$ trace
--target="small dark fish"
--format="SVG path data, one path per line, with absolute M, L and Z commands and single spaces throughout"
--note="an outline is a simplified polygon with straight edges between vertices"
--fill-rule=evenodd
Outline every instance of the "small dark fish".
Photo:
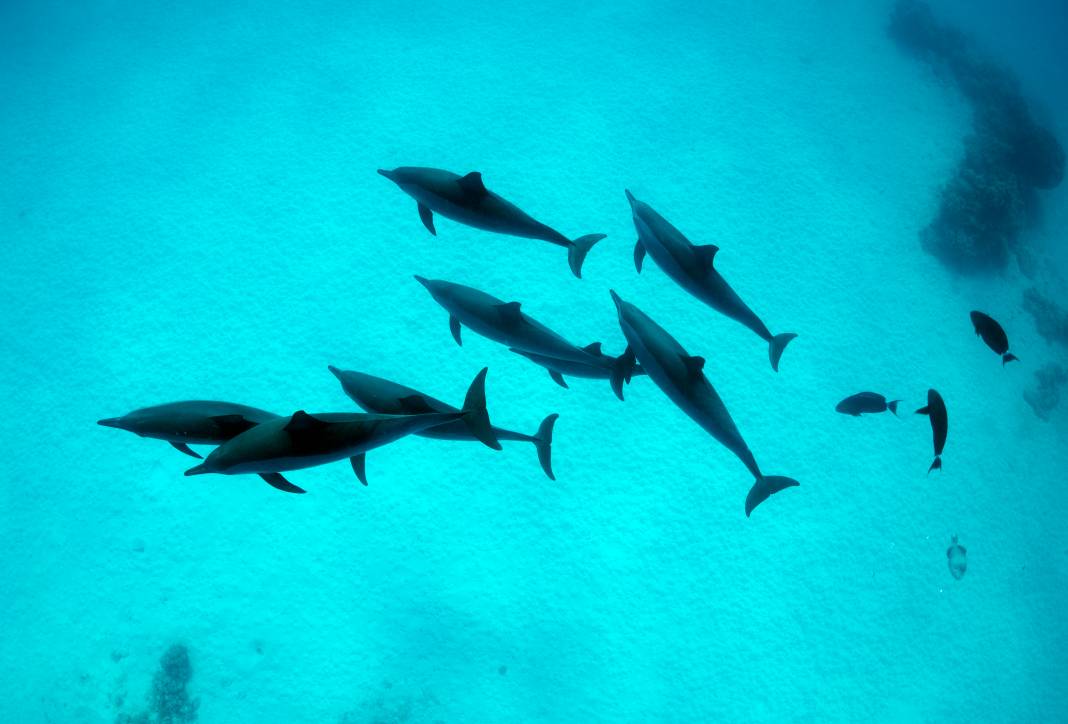
M 976 334 L 981 337 L 988 347 L 998 354 L 1002 356 L 1003 365 L 1011 361 L 1019 361 L 1016 356 L 1008 352 L 1009 346 L 1007 335 L 1001 325 L 991 317 L 980 311 L 972 311 L 970 315 Z
M 854 416 L 859 416 L 863 413 L 880 413 L 888 410 L 896 415 L 898 403 L 902 400 L 893 400 L 888 402 L 883 395 L 872 392 L 860 392 L 844 399 L 835 408 L 837 412 Z
M 965 574 L 967 567 L 966 549 L 958 543 L 958 536 L 954 535 L 952 538 L 952 544 L 947 550 L 948 566 L 952 576 L 959 581 Z
M 935 458 L 927 473 L 942 467 L 941 457 L 948 433 L 948 413 L 943 398 L 935 389 L 928 389 L 928 405 L 916 411 L 917 414 L 928 415 L 932 425 Z

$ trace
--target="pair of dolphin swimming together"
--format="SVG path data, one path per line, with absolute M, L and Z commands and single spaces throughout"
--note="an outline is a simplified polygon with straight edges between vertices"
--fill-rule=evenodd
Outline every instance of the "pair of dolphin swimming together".
M 358 479 L 366 486 L 365 454 L 371 450 L 411 434 L 447 440 L 477 440 L 494 449 L 502 449 L 499 440 L 532 441 L 545 474 L 555 480 L 551 466 L 551 443 L 556 414 L 546 416 L 535 435 L 526 435 L 490 425 L 485 405 L 485 367 L 476 377 L 469 389 L 462 408 L 456 408 L 421 392 L 378 377 L 329 367 L 347 393 L 366 413 L 307 413 L 301 410 L 288 417 L 238 404 L 213 401 L 186 401 L 139 409 L 119 418 L 100 419 L 99 424 L 170 442 L 178 451 L 200 458 L 188 444 L 213 444 L 219 446 L 199 465 L 186 471 L 186 475 L 255 473 L 275 488 L 292 493 L 306 492 L 283 477 L 282 472 L 306 468 L 348 458 Z
M 583 261 L 590 248 L 603 238 L 604 234 L 593 234 L 570 240 L 559 232 L 534 219 L 514 205 L 486 188 L 479 172 L 472 172 L 462 176 L 445 170 L 423 167 L 400 167 L 392 170 L 379 169 L 379 173 L 393 182 L 416 201 L 420 217 L 428 231 L 436 235 L 433 217 L 434 212 L 475 228 L 521 237 L 544 240 L 567 248 L 572 272 L 579 278 Z M 768 343 L 771 365 L 776 371 L 785 346 L 797 335 L 790 332 L 773 336 L 761 319 L 747 306 L 714 266 L 714 259 L 719 249 L 713 245 L 695 246 L 675 227 L 647 204 L 638 200 L 628 189 L 626 193 L 639 239 L 634 250 L 634 264 L 640 274 L 646 253 L 679 285 L 712 308 L 747 327 Z M 572 355 L 559 358 L 574 361 Z M 590 361 L 584 357 L 579 363 Z M 459 337 L 454 325 L 454 336 Z

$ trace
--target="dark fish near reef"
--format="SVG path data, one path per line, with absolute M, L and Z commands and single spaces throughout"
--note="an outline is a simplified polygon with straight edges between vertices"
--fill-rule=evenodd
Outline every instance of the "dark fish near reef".
M 311 415 L 300 410 L 289 417 L 265 422 L 235 437 L 214 450 L 203 463 L 184 472 L 188 476 L 208 473 L 233 474 L 250 473 L 258 475 L 271 485 L 286 492 L 301 493 L 306 492 L 284 478 L 280 472 L 311 467 L 348 458 L 358 479 L 366 486 L 365 463 L 366 452 L 410 434 L 458 420 L 464 421 L 473 436 L 494 449 L 502 449 L 494 436 L 485 405 L 485 378 L 487 371 L 484 367 L 469 387 L 462 409 L 458 412 L 403 415 L 384 415 L 353 413 L 327 413 Z
M 754 508 L 773 494 L 786 488 L 799 485 L 798 481 L 782 476 L 764 476 L 720 397 L 703 372 L 704 358 L 689 355 L 673 337 L 635 306 L 624 301 L 612 290 L 611 295 L 616 305 L 621 328 L 629 344 L 628 348 L 645 369 L 649 376 L 682 411 L 739 458 L 755 478 L 755 482 L 748 494 L 745 503 L 745 511 L 748 518 Z
M 927 473 L 933 470 L 942 468 L 941 458 L 948 432 L 948 413 L 943 398 L 935 389 L 928 389 L 928 405 L 919 409 L 915 413 L 929 416 L 932 428 L 935 458 Z
M 966 549 L 958 543 L 958 536 L 954 535 L 952 539 L 952 544 L 947 550 L 948 566 L 952 576 L 959 581 L 965 574 L 967 567 Z
M 1009 344 L 1006 333 L 1000 324 L 991 317 L 980 311 L 972 311 L 970 315 L 976 334 L 981 337 L 988 347 L 1001 356 L 1003 365 L 1011 361 L 1018 361 L 1017 357 L 1009 352 Z
M 359 372 L 342 370 L 331 365 L 329 369 L 339 381 L 345 393 L 364 410 L 371 413 L 402 415 L 433 413 L 458 413 L 458 409 L 440 400 L 413 389 L 382 378 Z M 533 436 L 496 427 L 491 428 L 497 440 L 530 442 L 534 444 L 541 467 L 549 478 L 555 480 L 551 465 L 551 448 L 554 424 L 558 417 L 556 413 L 546 416 Z M 477 440 L 464 422 L 457 420 L 414 433 L 423 437 L 447 440 Z
M 280 418 L 276 414 L 263 410 L 230 402 L 193 400 L 175 402 L 137 409 L 121 417 L 102 419 L 98 421 L 99 425 L 127 430 L 140 436 L 168 441 L 176 450 L 197 458 L 203 457 L 188 447 L 189 444 L 221 444 L 261 423 Z
M 714 259 L 719 249 L 716 245 L 694 245 L 677 229 L 647 204 L 638 200 L 627 189 L 626 194 L 632 209 L 633 221 L 639 235 L 634 252 L 635 267 L 640 274 L 644 258 L 647 252 L 662 270 L 687 291 L 717 311 L 749 328 L 769 344 L 769 356 L 772 368 L 777 371 L 781 356 L 787 344 L 798 335 L 791 333 L 772 335 L 760 318 L 748 307 L 714 267 Z
M 587 354 L 547 327 L 524 313 L 519 302 L 505 302 L 477 289 L 443 280 L 429 280 L 417 275 L 416 279 L 430 292 L 435 301 L 449 312 L 450 330 L 457 344 L 462 346 L 461 327 L 466 326 L 484 337 L 511 347 L 546 356 L 583 362 L 589 358 Z
M 512 347 L 512 351 L 527 358 L 548 371 L 550 376 L 556 383 L 565 388 L 569 387 L 563 375 L 593 379 L 608 379 L 612 383 L 613 391 L 619 399 L 623 400 L 622 382 L 629 383 L 632 376 L 646 374 L 640 366 L 635 366 L 632 359 L 625 374 L 614 376 L 612 372 L 622 365 L 627 365 L 623 355 L 612 357 L 604 354 L 599 343 L 593 343 L 581 349 L 589 356 L 582 361 L 566 360 L 530 352 Z
M 568 263 L 575 276 L 581 278 L 581 270 L 585 257 L 594 244 L 604 238 L 605 234 L 592 234 L 571 240 L 552 228 L 534 219 L 514 205 L 486 188 L 479 172 L 472 172 L 462 176 L 445 170 L 423 167 L 400 167 L 392 170 L 379 169 L 378 173 L 397 184 L 400 189 L 417 201 L 420 218 L 429 232 L 436 235 L 433 217 L 435 212 L 460 223 L 487 231 L 546 241 L 566 248 L 568 252 Z
M 896 415 L 898 405 L 901 400 L 887 401 L 884 395 L 872 392 L 860 392 L 844 399 L 834 408 L 837 412 L 854 416 L 859 416 L 863 413 L 880 413 L 888 410 Z

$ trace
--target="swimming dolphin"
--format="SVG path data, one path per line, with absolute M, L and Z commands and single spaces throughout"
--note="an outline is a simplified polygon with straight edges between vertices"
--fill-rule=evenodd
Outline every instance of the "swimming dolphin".
M 798 481 L 782 476 L 765 476 L 760 470 L 754 457 L 739 432 L 723 402 L 703 372 L 704 358 L 689 355 L 673 337 L 635 306 L 622 300 L 615 292 L 610 291 L 618 312 L 620 325 L 634 356 L 646 370 L 649 376 L 683 412 L 737 456 L 756 479 L 744 503 L 748 518 L 754 508 L 773 494 L 786 488 L 799 485 Z
M 193 400 L 169 403 L 137 409 L 121 417 L 102 419 L 98 421 L 99 425 L 127 430 L 140 436 L 168 441 L 176 450 L 197 458 L 203 457 L 188 447 L 189 444 L 220 444 L 260 423 L 279 418 L 276 414 L 256 408 L 229 402 Z
M 613 391 L 619 399 L 623 401 L 622 382 L 629 382 L 632 375 L 644 375 L 645 371 L 639 366 L 631 365 L 624 375 L 613 375 L 613 371 L 622 364 L 625 364 L 624 355 L 614 357 L 604 354 L 598 341 L 581 349 L 588 354 L 589 358 L 581 362 L 560 359 L 526 351 L 521 349 L 511 348 L 512 351 L 527 358 L 548 371 L 550 376 L 556 383 L 565 388 L 569 387 L 563 375 L 593 379 L 608 379 L 612 385 Z
M 991 349 L 1001 356 L 1003 365 L 1011 361 L 1019 361 L 1016 356 L 1008 352 L 1009 346 L 1007 335 L 1001 325 L 994 319 L 980 311 L 972 311 L 970 315 L 975 331 Z
M 859 416 L 863 413 L 878 413 L 889 410 L 897 416 L 897 407 L 901 400 L 893 400 L 888 402 L 883 395 L 872 392 L 860 392 L 844 399 L 835 408 L 837 412 L 854 416 Z
M 791 333 L 772 335 L 760 318 L 748 307 L 714 267 L 714 259 L 719 249 L 716 245 L 695 246 L 677 229 L 647 204 L 638 200 L 628 189 L 626 195 L 631 205 L 633 220 L 638 233 L 638 239 L 634 252 L 635 268 L 640 274 L 644 258 L 647 252 L 663 271 L 687 291 L 714 309 L 749 328 L 769 344 L 769 355 L 772 367 L 777 371 L 781 356 L 787 344 L 798 335 Z
M 480 335 L 508 346 L 547 356 L 581 362 L 588 360 L 587 354 L 550 329 L 523 313 L 519 302 L 506 303 L 501 300 L 474 288 L 442 280 L 429 280 L 417 275 L 416 279 L 429 291 L 435 301 L 450 313 L 450 330 L 458 345 L 462 345 L 461 334 L 461 325 L 468 327 Z
M 359 372 L 342 370 L 330 365 L 328 369 L 339 381 L 345 393 L 366 412 L 385 414 L 402 415 L 433 413 L 453 413 L 460 412 L 455 407 L 416 390 L 382 378 Z M 497 440 L 530 442 L 534 444 L 541 467 L 550 479 L 555 480 L 551 465 L 551 449 L 553 428 L 558 415 L 554 413 L 545 417 L 534 436 L 495 427 L 491 429 Z M 415 433 L 423 437 L 448 440 L 477 440 L 462 421 L 453 421 Z
M 604 238 L 605 234 L 592 234 L 571 240 L 552 228 L 535 220 L 517 207 L 486 188 L 479 172 L 472 172 L 462 176 L 445 170 L 423 167 L 400 167 L 392 170 L 379 169 L 378 173 L 397 184 L 400 189 L 417 201 L 420 219 L 430 233 L 436 235 L 433 218 L 434 211 L 452 220 L 480 229 L 515 236 L 546 241 L 567 248 L 569 265 L 575 276 L 581 278 L 581 270 L 585 257 L 594 244 Z
M 946 406 L 942 397 L 935 389 L 928 389 L 928 405 L 919 409 L 915 413 L 928 415 L 932 426 L 935 458 L 929 469 L 928 474 L 933 470 L 942 468 L 941 457 L 947 437 L 948 429 L 948 414 Z
M 357 413 L 326 413 L 311 415 L 301 410 L 289 417 L 265 422 L 235 437 L 214 450 L 201 464 L 186 471 L 186 476 L 210 473 L 233 474 L 256 473 L 272 486 L 287 492 L 300 493 L 306 492 L 284 478 L 280 472 L 306 468 L 348 458 L 358 479 L 366 486 L 365 463 L 366 452 L 413 433 L 461 419 L 473 436 L 494 449 L 502 449 L 493 434 L 485 406 L 485 377 L 488 369 L 483 368 L 469 387 L 462 410 L 457 412 L 404 415 L 384 415 Z

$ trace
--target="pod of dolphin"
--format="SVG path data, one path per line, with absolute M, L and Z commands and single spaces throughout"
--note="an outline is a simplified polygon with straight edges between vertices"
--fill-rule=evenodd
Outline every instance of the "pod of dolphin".
M 215 445 L 213 452 L 184 474 L 255 474 L 277 489 L 291 493 L 306 492 L 285 478 L 282 473 L 348 459 L 358 480 L 367 486 L 366 452 L 411 434 L 437 439 L 477 441 L 499 451 L 502 440 L 533 443 L 542 472 L 553 480 L 551 447 L 556 414 L 547 415 L 532 435 L 493 426 L 486 411 L 486 367 L 475 376 L 460 407 L 454 407 L 423 392 L 380 377 L 329 366 L 344 391 L 363 412 L 292 413 L 289 417 L 231 402 L 192 400 L 141 408 L 121 417 L 99 420 L 99 424 L 166 441 L 186 455 L 202 458 L 189 444 Z M 546 370 L 558 386 L 569 387 L 565 376 L 608 380 L 615 395 L 623 401 L 623 388 L 637 376 L 648 376 L 681 410 L 741 461 L 754 479 L 745 499 L 745 516 L 775 493 L 800 484 L 787 476 L 765 475 L 705 372 L 705 358 L 689 354 L 671 334 L 631 302 L 610 291 L 626 346 L 617 357 L 604 353 L 599 341 L 580 348 L 526 313 L 519 302 L 507 302 L 470 286 L 415 276 L 448 315 L 450 332 L 459 346 L 464 328 L 501 344 Z M 540 222 L 486 187 L 478 171 L 463 176 L 435 168 L 404 167 L 378 171 L 416 201 L 419 217 L 428 231 L 436 236 L 435 214 L 477 229 L 547 242 L 566 248 L 570 271 L 579 279 L 587 252 L 606 235 L 590 234 L 573 239 Z M 660 214 L 626 190 L 638 238 L 632 259 L 639 274 L 647 256 L 682 288 L 714 310 L 751 330 L 767 344 L 771 368 L 777 372 L 785 349 L 796 333 L 774 334 L 723 277 L 715 265 L 718 246 L 694 244 Z M 935 389 L 928 390 L 927 405 L 916 411 L 931 419 L 935 458 L 928 471 L 939 469 L 948 430 L 946 403 Z M 896 415 L 898 402 L 873 392 L 862 392 L 843 399 L 835 410 L 851 416 L 889 411 Z M 1014 360 L 1003 328 L 985 313 L 970 313 L 976 333 L 1006 362 Z

